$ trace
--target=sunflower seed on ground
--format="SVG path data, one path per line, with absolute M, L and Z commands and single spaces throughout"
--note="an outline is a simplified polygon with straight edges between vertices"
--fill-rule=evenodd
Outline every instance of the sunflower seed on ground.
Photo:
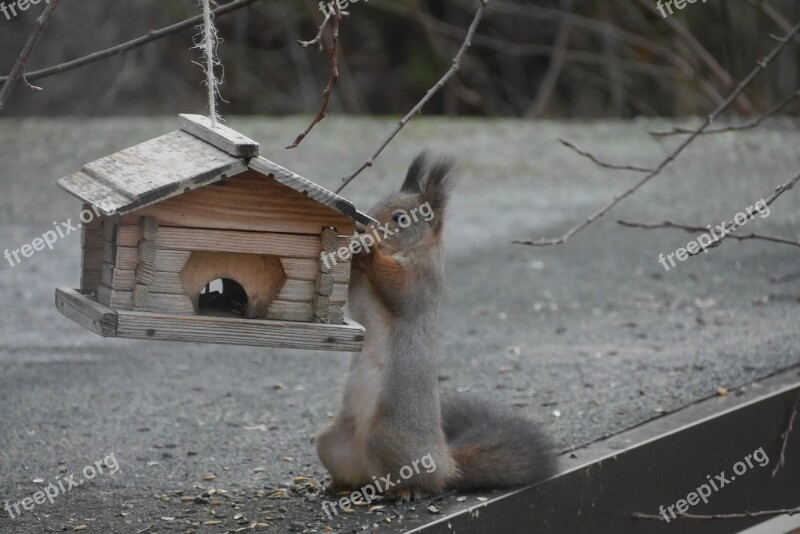
M 202 477 L 202 480 L 207 481 L 212 481 L 216 479 L 216 476 L 213 474 L 207 474 Z

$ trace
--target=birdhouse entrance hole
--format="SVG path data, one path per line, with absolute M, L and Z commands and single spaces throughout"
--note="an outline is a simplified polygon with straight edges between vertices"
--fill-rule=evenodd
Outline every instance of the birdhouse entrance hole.
M 199 315 L 216 316 L 243 317 L 247 313 L 249 299 L 245 290 L 236 280 L 226 279 L 217 279 L 210 282 L 204 287 L 199 296 L 198 304 L 199 310 Z
M 287 279 L 279 257 L 268 255 L 212 252 L 197 251 L 192 253 L 180 275 L 186 294 L 191 300 L 197 314 L 204 315 L 247 318 L 247 319 L 268 317 L 268 311 L 274 299 L 285 285 Z

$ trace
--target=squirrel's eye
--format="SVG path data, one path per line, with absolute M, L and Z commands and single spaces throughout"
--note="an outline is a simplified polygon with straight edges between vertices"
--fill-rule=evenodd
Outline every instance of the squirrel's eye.
M 393 221 L 399 224 L 405 224 L 408 219 L 408 218 L 404 212 L 396 212 L 393 217 Z

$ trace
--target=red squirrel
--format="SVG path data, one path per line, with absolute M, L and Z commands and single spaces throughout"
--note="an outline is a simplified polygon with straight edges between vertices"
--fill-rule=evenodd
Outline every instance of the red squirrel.
M 374 246 L 364 246 L 353 258 L 348 307 L 351 317 L 367 328 L 363 351 L 353 354 L 340 411 L 316 439 L 318 456 L 333 478 L 328 490 L 335 492 L 360 488 L 389 473 L 394 482 L 405 467 L 425 457 L 436 467 L 421 471 L 386 490 L 387 497 L 403 500 L 417 499 L 447 490 L 495 489 L 523 486 L 549 478 L 556 472 L 556 462 L 550 442 L 532 422 L 476 399 L 446 396 L 440 399 L 437 362 L 440 337 L 440 319 L 443 297 L 445 251 L 443 240 L 444 217 L 451 189 L 453 162 L 448 159 L 433 160 L 425 152 L 415 158 L 399 191 L 388 196 L 370 210 L 370 215 L 392 234 L 380 238 L 375 227 L 357 229 L 363 235 L 375 235 Z

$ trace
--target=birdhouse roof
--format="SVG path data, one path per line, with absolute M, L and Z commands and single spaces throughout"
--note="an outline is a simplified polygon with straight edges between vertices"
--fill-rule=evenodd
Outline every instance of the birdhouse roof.
M 116 213 L 123 215 L 194 189 L 200 188 L 251 169 L 265 175 L 354 220 L 366 224 L 374 222 L 369 216 L 357 210 L 351 202 L 279 165 L 258 155 L 259 147 L 257 143 L 226 127 L 211 128 L 210 121 L 204 117 L 192 115 L 180 115 L 179 121 L 180 130 L 156 138 L 87 164 L 79 171 L 59 180 L 58 185 L 74 196 L 107 214 Z

